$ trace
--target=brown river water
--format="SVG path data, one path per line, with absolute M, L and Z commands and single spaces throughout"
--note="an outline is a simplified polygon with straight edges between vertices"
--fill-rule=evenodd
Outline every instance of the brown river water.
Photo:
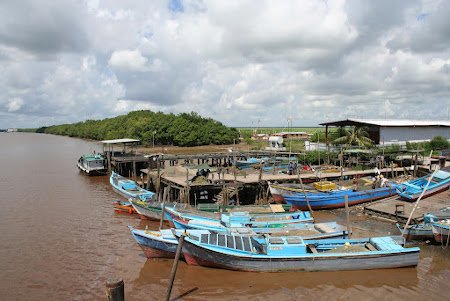
M 48 135 L 19 133 L 0 133 L 0 300 L 105 300 L 105 281 L 110 278 L 122 278 L 125 283 L 125 296 L 127 301 L 164 299 L 173 260 L 147 260 L 131 236 L 127 225 L 157 228 L 158 222 L 144 222 L 132 216 L 114 214 L 112 201 L 120 198 L 109 186 L 108 177 L 87 177 L 77 171 L 76 162 L 81 154 L 102 149 L 98 144 L 78 139 Z M 255 273 L 247 272 L 237 272 L 193 266 L 180 262 L 171 300 L 404 300 L 450 300 L 450 249 L 422 244 L 420 264 L 415 268 L 383 270 L 340 272 Z M 352 219 L 357 235 L 383 235 L 395 232 L 394 226 L 354 214 Z M 318 213 L 318 220 L 343 220 L 342 211 Z

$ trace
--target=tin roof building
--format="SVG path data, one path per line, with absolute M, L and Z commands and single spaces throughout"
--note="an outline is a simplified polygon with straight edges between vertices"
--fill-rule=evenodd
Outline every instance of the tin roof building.
M 404 144 L 407 142 L 417 142 L 428 141 L 437 136 L 442 136 L 450 140 L 450 121 L 434 120 L 392 120 L 370 119 L 347 119 L 322 123 L 319 124 L 326 127 L 326 138 L 328 144 L 328 127 L 331 126 L 340 127 L 351 126 L 366 127 L 370 138 L 377 144 Z

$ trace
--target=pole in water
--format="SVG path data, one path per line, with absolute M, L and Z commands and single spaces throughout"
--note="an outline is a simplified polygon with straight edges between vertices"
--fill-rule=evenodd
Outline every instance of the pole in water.
M 169 284 L 166 295 L 166 301 L 169 301 L 171 293 L 177 270 L 177 268 L 182 249 L 184 242 L 185 233 L 182 233 L 178 241 L 178 245 L 172 269 L 171 274 L 169 281 Z
M 124 282 L 121 278 L 120 280 L 115 279 L 109 279 L 106 283 L 106 291 L 107 301 L 123 301 L 125 300 L 124 295 Z
M 348 238 L 351 238 L 352 233 L 351 232 L 350 221 L 349 212 L 348 201 L 348 197 L 347 193 L 344 197 L 345 202 L 346 218 L 347 225 L 347 229 L 348 235 L 347 233 Z
M 166 202 L 163 202 L 162 207 L 161 213 L 161 217 L 160 221 L 159 230 L 161 230 L 163 226 L 164 217 L 165 203 Z

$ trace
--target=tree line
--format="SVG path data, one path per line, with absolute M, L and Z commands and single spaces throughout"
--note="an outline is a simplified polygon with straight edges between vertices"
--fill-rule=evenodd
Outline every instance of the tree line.
M 83 138 L 97 140 L 104 140 L 126 138 L 139 139 L 145 144 L 159 144 L 181 146 L 194 146 L 214 144 L 230 144 L 239 139 L 239 132 L 234 128 L 230 128 L 217 121 L 210 118 L 205 118 L 194 112 L 188 113 L 183 113 L 176 115 L 171 113 L 167 114 L 160 112 L 154 112 L 147 110 L 141 110 L 128 113 L 129 114 L 101 120 L 88 120 L 81 122 L 70 124 L 55 125 L 37 129 L 37 132 Z

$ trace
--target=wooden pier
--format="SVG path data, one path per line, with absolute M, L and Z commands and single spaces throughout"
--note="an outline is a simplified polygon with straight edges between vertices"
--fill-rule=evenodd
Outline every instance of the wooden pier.
M 364 206 L 364 212 L 375 217 L 380 217 L 391 220 L 391 221 L 405 224 L 415 204 L 415 201 L 408 201 L 402 200 L 398 195 L 393 197 L 384 199 L 370 203 Z M 420 200 L 418 205 L 412 217 L 412 223 L 420 223 L 423 219 L 423 214 L 431 212 L 435 212 L 443 208 L 450 206 L 450 190 L 447 190 L 441 193 L 433 195 L 424 199 Z

